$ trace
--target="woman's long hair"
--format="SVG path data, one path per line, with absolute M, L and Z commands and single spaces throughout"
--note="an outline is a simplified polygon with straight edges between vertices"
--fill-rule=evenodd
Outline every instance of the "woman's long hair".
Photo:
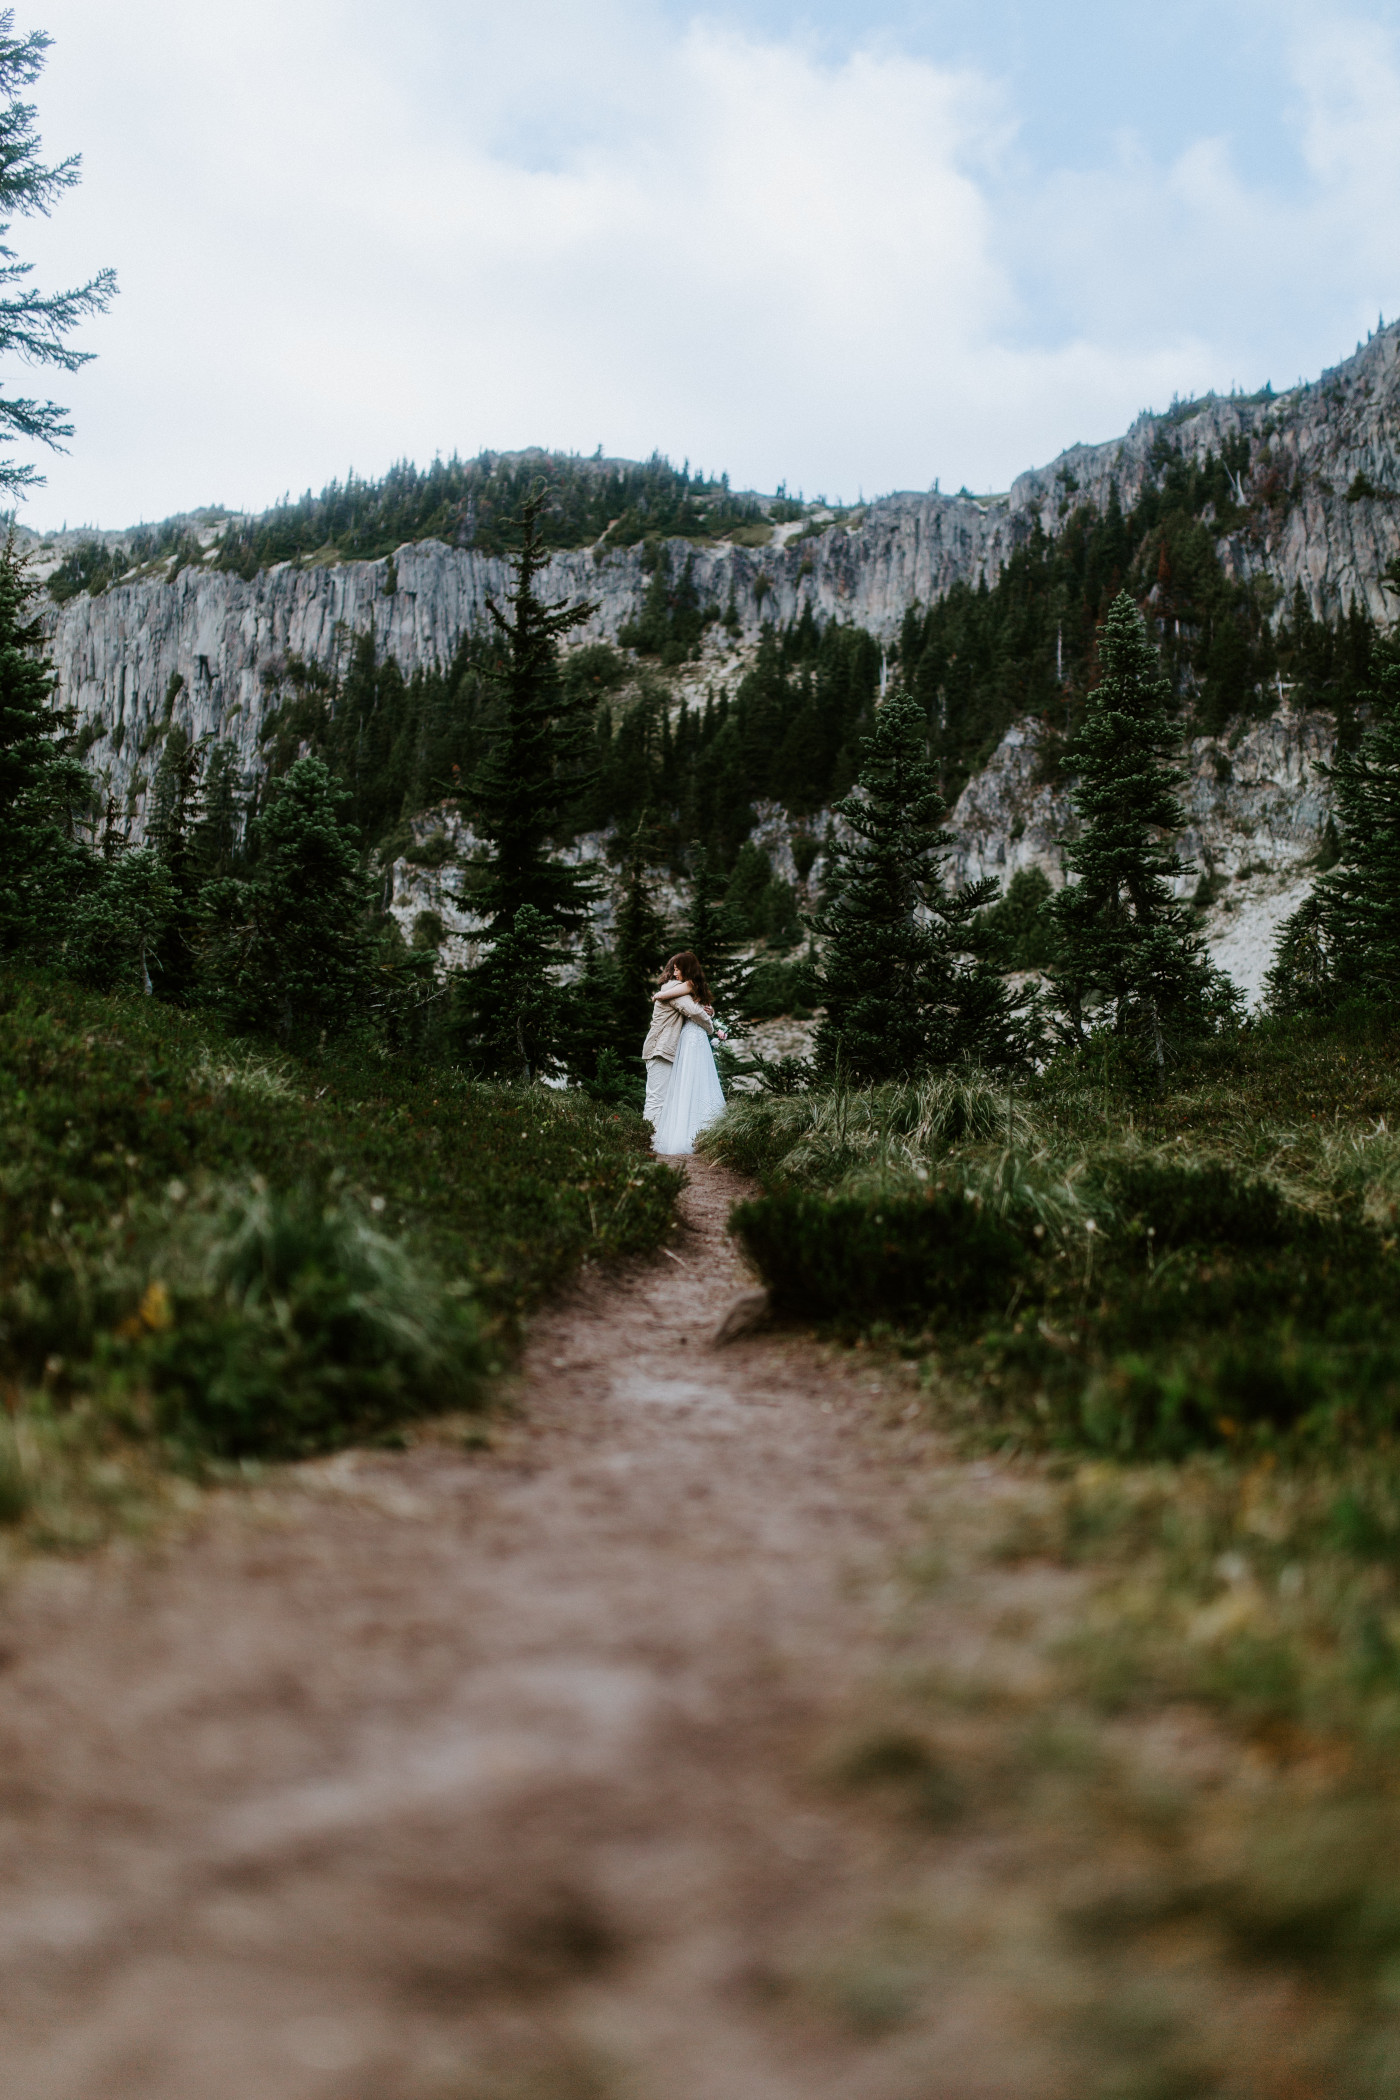
M 665 966 L 659 983 L 662 987 L 671 980 L 674 971 L 678 968 L 682 978 L 690 983 L 697 1003 L 708 1006 L 711 1002 L 710 991 L 700 962 L 692 951 L 681 951 L 672 957 Z

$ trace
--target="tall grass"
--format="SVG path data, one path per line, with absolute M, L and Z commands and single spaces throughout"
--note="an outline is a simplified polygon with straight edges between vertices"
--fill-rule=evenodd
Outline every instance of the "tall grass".
M 641 1118 L 575 1093 L 472 1083 L 448 1071 L 411 1072 L 401 1063 L 282 1059 L 227 1039 L 205 1020 L 151 1001 L 102 998 L 28 972 L 0 973 L 0 1382 L 20 1440 L 0 1449 L 0 1526 L 42 1503 L 44 1466 L 82 1467 L 117 1436 L 180 1459 L 292 1455 L 379 1433 L 410 1414 L 482 1403 L 492 1371 L 504 1365 L 524 1314 L 582 1263 L 651 1250 L 669 1227 L 680 1175 L 653 1159 Z
M 1384 1023 L 1336 1034 L 1313 1028 L 1259 1028 L 1210 1056 L 1164 1103 L 1133 1094 L 1114 1080 L 1111 1060 L 1069 1060 L 1019 1090 L 971 1071 L 920 1084 L 737 1100 L 704 1140 L 706 1151 L 758 1177 L 765 1191 L 735 1222 L 780 1303 L 809 1315 L 817 1304 L 846 1329 L 894 1323 L 907 1350 L 938 1353 L 978 1396 L 968 1413 L 982 1434 L 1015 1441 L 1061 1441 L 1129 1454 L 1313 1438 L 1390 1437 L 1400 1421 L 1400 1142 L 1400 1045 Z M 1020 1260 L 992 1262 L 980 1287 L 971 1242 L 990 1219 L 1016 1238 Z M 928 1244 L 936 1211 L 941 1253 L 914 1290 L 900 1236 Z M 861 1262 L 834 1264 L 830 1247 L 838 1235 L 865 1250 Z M 955 1293 L 939 1283 L 937 1265 L 970 1280 Z M 886 1221 L 883 1233 L 863 1231 L 860 1218 Z M 968 1246 L 953 1246 L 960 1217 Z

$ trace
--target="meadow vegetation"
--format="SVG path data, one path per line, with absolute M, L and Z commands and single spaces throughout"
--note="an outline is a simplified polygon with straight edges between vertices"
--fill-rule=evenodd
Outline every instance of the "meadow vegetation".
M 0 1367 L 7 1419 L 0 1437 L 0 1522 L 27 1537 L 61 1545 L 81 1543 L 169 1498 L 173 1480 L 400 1434 L 406 1421 L 428 1413 L 479 1414 L 514 1347 L 523 1316 L 581 1264 L 651 1249 L 669 1227 L 679 1176 L 650 1156 L 641 1120 L 580 1094 L 479 1083 L 454 1070 L 414 1070 L 360 1040 L 302 1059 L 226 1033 L 215 1018 L 137 995 L 102 995 L 15 964 L 0 979 Z
M 912 1082 L 735 1099 L 702 1148 L 760 1182 L 734 1223 L 781 1310 L 903 1370 L 913 1393 L 901 1416 L 1003 1473 L 1006 1514 L 991 1542 L 943 1516 L 904 1570 L 903 1625 L 1010 1586 L 998 1637 L 981 1658 L 897 1676 L 843 1749 L 842 1779 L 911 1824 L 963 1825 L 1032 1851 L 1036 1891 L 982 1924 L 1000 1963 L 1032 1964 L 1049 2002 L 1073 2009 L 1074 2046 L 1103 2079 L 1093 2093 L 1389 2096 L 1400 2077 L 1400 1815 L 1393 1783 L 1400 1719 L 1400 1048 L 1391 1011 L 1352 1005 L 1323 1018 L 1270 1018 L 1201 1047 L 1161 1097 L 1102 1035 L 1027 1080 L 963 1071 Z M 938 1902 L 925 1920 L 907 1905 L 897 1939 L 852 1950 L 842 1986 L 862 2020 L 878 1983 L 881 2024 L 897 2029 L 938 1986 Z

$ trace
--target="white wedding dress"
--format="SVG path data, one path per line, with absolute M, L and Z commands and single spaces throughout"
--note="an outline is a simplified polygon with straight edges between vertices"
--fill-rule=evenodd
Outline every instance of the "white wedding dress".
M 725 1102 L 707 1030 L 696 1022 L 687 1020 L 682 1028 L 666 1100 L 654 1132 L 653 1149 L 657 1154 L 678 1155 L 692 1153 L 695 1137 L 724 1112 Z

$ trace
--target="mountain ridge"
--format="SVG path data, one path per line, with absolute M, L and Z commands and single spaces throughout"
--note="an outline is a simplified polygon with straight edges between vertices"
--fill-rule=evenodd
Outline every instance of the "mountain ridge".
M 1224 571 L 1282 607 L 1300 595 L 1315 617 L 1334 619 L 1358 605 L 1379 629 L 1392 626 L 1396 608 L 1383 576 L 1400 561 L 1400 326 L 1393 324 L 1317 381 L 1278 395 L 1212 397 L 1141 418 L 1119 439 L 1071 448 L 997 497 L 898 492 L 836 519 L 785 497 L 767 499 L 760 545 L 679 538 L 620 547 L 601 541 L 552 554 L 542 584 L 550 598 L 589 598 L 596 608 L 576 642 L 619 645 L 635 630 L 663 552 L 674 576 L 688 575 L 695 603 L 720 613 L 668 679 L 673 701 L 735 692 L 764 637 L 802 621 L 862 627 L 893 653 L 906 612 L 939 603 L 957 583 L 993 587 L 1019 549 L 1054 539 L 1078 513 L 1129 506 L 1171 465 L 1211 462 L 1211 496 L 1200 515 Z M 488 599 L 509 587 L 506 558 L 425 537 L 379 559 L 286 561 L 246 576 L 211 563 L 219 521 L 206 513 L 207 549 L 171 556 L 169 570 L 81 593 L 44 612 L 64 702 L 76 709 L 86 761 L 139 837 L 158 744 L 170 725 L 233 744 L 244 779 L 255 780 L 265 764 L 264 735 L 298 663 L 336 674 L 364 635 L 406 676 L 450 662 L 463 639 L 482 631 Z M 1251 790 L 1231 784 L 1227 742 L 1205 737 L 1193 762 L 1193 841 L 1224 881 L 1252 865 L 1245 840 L 1272 799 L 1279 807 L 1278 836 L 1260 860 L 1270 917 L 1315 848 L 1327 811 L 1299 754 L 1321 752 L 1331 732 L 1294 726 L 1280 681 L 1277 735 L 1253 737 Z M 1059 793 L 1024 777 L 1036 730 L 1007 734 L 952 812 L 960 862 L 970 870 L 1008 872 L 1032 858 L 1053 874 L 1051 836 L 1061 821 Z

